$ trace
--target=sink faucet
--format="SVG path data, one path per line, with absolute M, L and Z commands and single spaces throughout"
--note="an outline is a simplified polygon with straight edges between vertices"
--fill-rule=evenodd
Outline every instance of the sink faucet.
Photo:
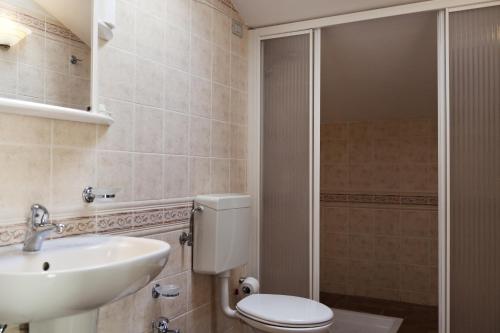
M 49 222 L 49 213 L 47 209 L 43 206 L 39 204 L 35 204 L 31 206 L 31 217 L 28 222 L 30 225 L 32 230 L 30 236 L 25 240 L 24 244 L 23 251 L 32 252 L 40 251 L 40 250 L 45 239 L 53 232 L 62 233 L 65 227 L 63 224 L 54 224 Z

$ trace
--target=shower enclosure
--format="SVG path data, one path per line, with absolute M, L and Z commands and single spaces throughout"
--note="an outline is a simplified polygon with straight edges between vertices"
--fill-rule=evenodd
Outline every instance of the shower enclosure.
M 500 163 L 500 2 L 481 3 L 471 0 L 436 0 L 257 29 L 251 32 L 249 115 L 249 190 L 254 200 L 253 216 L 255 221 L 252 237 L 256 248 L 250 268 L 252 274 L 260 276 L 263 291 L 319 298 L 320 270 L 320 216 L 319 212 L 320 192 L 320 128 L 321 36 L 322 28 L 348 23 L 415 13 L 437 12 L 436 86 L 438 119 L 437 130 L 438 162 L 438 242 L 438 272 L 439 333 L 500 332 L 500 222 L 499 170 Z

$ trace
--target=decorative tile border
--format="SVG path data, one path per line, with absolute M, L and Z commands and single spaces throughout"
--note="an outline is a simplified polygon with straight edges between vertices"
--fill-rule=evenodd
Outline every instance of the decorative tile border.
M 10 7 L 0 5 L 0 12 L 17 22 L 31 28 L 46 32 L 53 35 L 76 42 L 84 44 L 72 31 L 67 28 L 63 26 L 48 22 L 40 18 L 35 17 L 12 8 L 16 7 Z
M 127 209 L 118 211 L 104 212 L 99 212 L 95 215 L 72 218 L 56 218 L 51 222 L 58 223 L 62 223 L 66 226 L 63 233 L 58 235 L 54 233 L 54 238 L 85 234 L 92 234 L 96 233 L 103 234 L 117 232 L 124 232 L 148 228 L 163 227 L 168 225 L 189 222 L 190 214 L 192 207 L 192 202 L 184 202 L 182 203 L 159 206 L 153 208 Z M 0 226 L 0 246 L 10 245 L 23 242 L 28 234 L 28 223 L 16 224 Z
M 383 204 L 406 205 L 413 205 L 434 206 L 438 206 L 438 199 L 437 195 L 430 194 L 428 195 L 391 195 L 371 194 L 357 193 L 353 194 L 337 193 L 320 193 L 320 201 L 325 202 L 357 203 Z

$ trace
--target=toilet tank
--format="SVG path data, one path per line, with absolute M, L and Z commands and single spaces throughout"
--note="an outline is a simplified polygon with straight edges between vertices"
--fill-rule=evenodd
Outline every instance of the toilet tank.
M 250 202 L 250 196 L 241 194 L 215 194 L 211 195 L 200 195 L 195 198 L 195 207 L 202 206 L 203 210 L 194 213 L 193 246 L 193 270 L 198 273 L 213 274 L 217 274 L 243 265 L 248 262 L 249 246 Z

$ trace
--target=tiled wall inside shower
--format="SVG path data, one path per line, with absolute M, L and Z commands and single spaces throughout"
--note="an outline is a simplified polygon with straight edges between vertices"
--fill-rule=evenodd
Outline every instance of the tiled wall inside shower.
M 430 305 L 436 305 L 437 299 L 437 121 L 433 119 L 408 119 L 404 120 L 351 122 L 323 124 L 321 130 L 321 290 L 325 292 L 378 298 Z

